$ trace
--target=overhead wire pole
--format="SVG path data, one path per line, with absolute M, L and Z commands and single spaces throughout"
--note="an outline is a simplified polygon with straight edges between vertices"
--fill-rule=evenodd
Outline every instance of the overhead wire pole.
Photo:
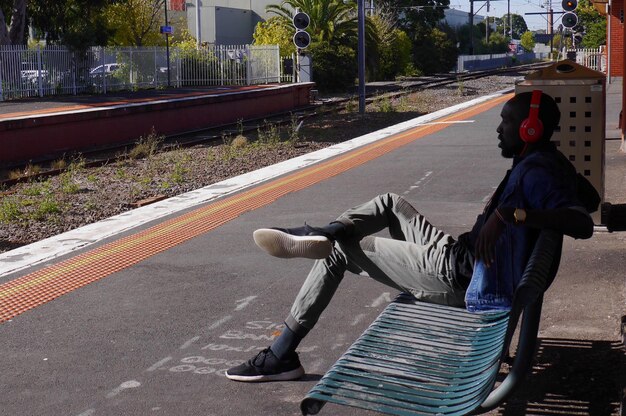
M 171 83 L 170 62 L 169 37 L 169 33 L 167 32 L 165 33 L 166 37 L 166 49 L 167 71 L 167 78 L 168 82 L 166 86 L 171 87 Z M 167 28 L 168 24 L 168 9 L 167 4 L 168 0 L 163 0 L 165 11 L 164 9 L 165 25 Z
M 359 113 L 364 115 L 365 111 L 365 0 L 358 0 L 358 53 L 358 57 L 359 97 Z

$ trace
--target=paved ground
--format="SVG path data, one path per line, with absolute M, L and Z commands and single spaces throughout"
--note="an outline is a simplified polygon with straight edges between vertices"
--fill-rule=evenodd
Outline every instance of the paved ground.
M 342 172 L 340 155 L 320 169 L 280 177 L 227 198 L 169 216 L 171 223 L 146 224 L 91 246 L 1 278 L 6 295 L 42 286 L 53 265 L 66 260 L 56 272 L 60 282 L 91 261 L 102 269 L 113 266 L 92 259 L 114 256 L 144 259 L 88 284 L 0 324 L 0 365 L 3 383 L 0 387 L 0 415 L 275 415 L 297 415 L 299 401 L 332 363 L 367 326 L 395 293 L 369 280 L 347 275 L 333 303 L 299 350 L 308 374 L 303 381 L 255 385 L 230 382 L 221 375 L 223 369 L 250 357 L 254 352 L 270 343 L 310 265 L 310 261 L 270 259 L 254 246 L 250 235 L 257 227 L 327 222 L 346 208 L 386 191 L 404 195 L 435 224 L 455 235 L 469 228 L 510 162 L 499 156 L 495 131 L 501 106 L 496 106 L 434 131 L 434 125 L 406 135 L 405 145 Z M 579 241 L 567 239 L 559 275 L 547 295 L 540 332 L 541 344 L 534 370 L 524 388 L 493 415 L 617 415 L 624 372 L 619 330 L 626 298 L 623 268 L 626 263 L 626 233 L 597 232 L 591 240 Z M 618 152 L 619 140 L 607 141 L 607 201 L 626 202 L 626 154 Z M 208 229 L 160 253 L 157 246 L 168 247 L 168 240 L 202 225 Z M 322 415 L 364 415 L 370 413 L 327 405 Z M 138 244 L 160 233 L 166 236 L 144 246 Z M 337 175 L 318 181 L 330 168 L 339 169 Z M 27 281 L 14 281 L 39 271 L 41 277 Z M 279 191 L 303 182 L 307 184 L 279 195 Z M 237 208 L 248 203 L 251 210 L 237 212 Z M 156 253 L 146 257 L 144 247 Z

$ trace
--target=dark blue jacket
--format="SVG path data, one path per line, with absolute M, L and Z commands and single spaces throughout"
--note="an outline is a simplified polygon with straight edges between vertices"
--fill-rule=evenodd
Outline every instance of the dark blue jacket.
M 494 195 L 493 202 L 488 203 L 484 213 L 479 216 L 471 233 L 465 237 L 467 243 L 473 249 L 477 236 L 485 221 L 497 206 L 539 210 L 563 208 L 572 208 L 587 212 L 578 198 L 576 187 L 576 171 L 572 164 L 550 143 L 541 150 L 531 153 L 525 157 L 515 158 L 512 167 Z M 495 261 L 489 269 L 479 262 L 474 267 L 474 272 L 466 294 L 466 307 L 471 311 L 510 309 L 513 292 L 519 283 L 540 230 L 507 223 L 496 245 Z

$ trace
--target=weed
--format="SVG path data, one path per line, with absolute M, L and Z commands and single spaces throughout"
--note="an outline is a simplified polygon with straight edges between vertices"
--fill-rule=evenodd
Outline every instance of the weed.
M 8 177 L 11 180 L 18 179 L 24 176 L 21 170 L 13 170 L 9 172 Z
M 351 113 L 356 112 L 358 108 L 358 104 L 357 100 L 353 97 L 351 97 L 349 101 L 346 103 L 345 110 L 346 112 Z
M 44 187 L 39 183 L 33 183 L 29 186 L 25 188 L 24 187 L 23 193 L 24 195 L 29 196 L 39 196 L 43 194 L 44 192 Z
M 78 184 L 74 180 L 73 175 L 71 171 L 67 171 L 60 175 L 59 178 L 62 192 L 66 194 L 75 194 L 79 192 L 80 188 Z
M 119 167 L 118 169 L 117 167 L 115 174 L 115 178 L 120 180 L 124 180 L 127 178 L 127 174 L 125 169 L 123 167 Z
M 258 140 L 261 145 L 267 145 L 271 147 L 276 147 L 281 140 L 279 128 L 275 124 L 265 121 L 265 124 L 257 129 Z
M 15 198 L 3 198 L 0 204 L 0 223 L 8 223 L 18 221 L 23 215 L 20 209 L 20 205 Z
M 376 99 L 377 106 L 380 112 L 386 113 L 395 112 L 396 110 L 391 100 L 388 96 L 382 96 Z
M 184 183 L 185 179 L 185 175 L 190 171 L 186 168 L 182 162 L 179 162 L 174 165 L 174 168 L 170 176 L 172 182 L 177 183 L 175 184 L 180 184 Z
M 248 145 L 248 140 L 245 136 L 241 135 L 239 135 L 233 139 L 230 145 L 230 147 L 237 150 L 238 149 L 245 149 Z
M 96 209 L 98 205 L 97 204 L 95 201 L 91 200 L 87 201 L 86 201 L 84 205 L 84 209 L 87 211 L 91 211 Z
M 294 114 L 292 114 L 289 129 L 289 136 L 288 141 L 292 144 L 293 144 L 297 143 L 300 139 L 299 135 L 299 131 L 303 123 L 303 121 L 299 121 L 298 117 Z
M 171 188 L 171 184 L 169 182 L 165 181 L 160 184 L 160 188 L 163 190 L 167 190 Z
M 211 164 L 215 162 L 216 158 L 216 157 L 214 149 L 210 148 L 208 150 L 207 148 L 206 159 L 208 164 Z
M 51 163 L 51 168 L 57 170 L 62 170 L 66 168 L 68 164 L 67 163 L 65 160 L 66 159 L 59 159 Z
M 40 203 L 36 209 L 36 210 L 31 213 L 31 218 L 38 221 L 42 221 L 51 215 L 56 214 L 61 212 L 61 208 L 58 202 L 54 200 L 53 195 L 47 195 Z
M 399 99 L 399 102 L 397 106 L 397 111 L 402 112 L 407 112 L 411 110 L 409 99 L 406 95 L 402 95 Z
M 28 164 L 25 169 L 24 171 L 24 175 L 27 176 L 31 176 L 38 175 L 42 170 L 41 166 L 37 165 Z
M 459 76 L 457 80 L 458 88 L 458 92 L 459 96 L 463 96 L 464 94 L 464 83 L 460 77 Z
M 149 158 L 153 156 L 157 151 L 163 140 L 164 136 L 159 136 L 156 132 L 153 126 L 151 133 L 147 136 L 142 136 L 132 149 L 129 151 L 128 156 L 131 159 L 138 159 Z

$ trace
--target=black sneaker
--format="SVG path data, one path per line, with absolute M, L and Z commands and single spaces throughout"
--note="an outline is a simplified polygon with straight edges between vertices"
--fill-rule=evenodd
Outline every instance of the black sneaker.
M 332 253 L 333 243 L 329 235 L 318 229 L 305 224 L 304 226 L 290 229 L 276 228 L 265 228 L 256 230 L 253 234 L 254 242 L 261 248 L 273 256 L 281 258 L 296 258 L 323 259 L 327 257 Z
M 277 381 L 285 381 L 298 379 L 303 376 L 305 372 L 298 358 L 298 354 L 294 352 L 292 355 L 285 359 L 279 360 L 269 347 L 256 355 L 255 357 L 240 365 L 227 370 L 225 374 L 227 378 L 237 381 L 250 382 Z

